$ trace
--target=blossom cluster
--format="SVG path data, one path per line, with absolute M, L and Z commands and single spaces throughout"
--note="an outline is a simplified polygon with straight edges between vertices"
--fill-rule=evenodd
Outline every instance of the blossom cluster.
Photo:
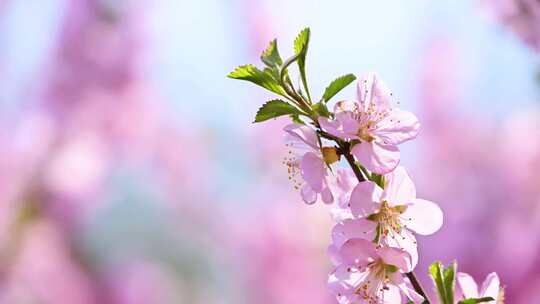
M 339 156 L 344 153 L 340 148 L 327 145 L 318 138 L 316 129 L 307 125 L 291 124 L 286 126 L 287 145 L 292 150 L 286 163 L 296 184 L 300 185 L 302 197 L 306 203 L 313 203 L 319 199 L 325 203 L 332 203 L 336 199 L 332 212 L 337 223 L 332 231 L 332 243 L 329 248 L 329 254 L 335 267 L 329 278 L 330 289 L 341 303 L 355 303 L 363 299 L 368 303 L 377 303 L 391 299 L 401 299 L 400 291 L 413 301 L 422 301 L 423 297 L 409 287 L 401 275 L 413 270 L 419 260 L 415 233 L 426 235 L 434 233 L 441 227 L 443 220 L 442 211 L 434 202 L 416 198 L 415 186 L 404 167 L 399 166 L 400 158 L 398 145 L 417 136 L 420 126 L 418 119 L 411 113 L 391 106 L 391 93 L 377 76 L 372 74 L 359 80 L 357 101 L 340 101 L 334 106 L 333 118 L 318 118 L 320 130 L 349 145 L 356 165 L 362 166 L 362 180 L 358 180 L 351 168 L 337 168 Z M 301 181 L 294 177 L 298 171 Z M 377 184 L 375 177 L 380 177 Z
M 289 149 L 284 161 L 294 188 L 298 189 L 305 203 L 313 204 L 319 201 L 332 206 L 331 213 L 336 223 L 331 233 L 331 242 L 328 251 L 333 267 L 328 279 L 329 289 L 340 304 L 367 303 L 431 303 L 413 273 L 419 259 L 416 235 L 430 235 L 439 230 L 443 222 L 443 212 L 436 203 L 416 197 L 416 188 L 405 168 L 400 165 L 400 144 L 416 138 L 421 127 L 416 116 L 393 105 L 391 92 L 376 74 L 368 74 L 358 81 L 356 99 L 336 102 L 332 112 L 327 109 L 328 100 L 357 78 L 350 73 L 333 81 L 326 89 L 320 101 L 316 103 L 312 101 L 305 75 L 305 60 L 310 31 L 306 29 L 295 39 L 295 55 L 284 62 L 281 58 L 274 39 L 260 57 L 267 67 L 262 71 L 251 65 L 241 66 L 231 73 L 228 77 L 250 81 L 284 97 L 287 101 L 279 99 L 269 101 L 259 109 L 254 122 L 259 122 L 289 114 L 293 122 L 284 127 L 286 145 Z M 495 302 L 501 303 L 503 298 L 497 275 L 491 273 L 480 293 L 470 276 L 457 272 L 455 262 L 446 269 L 438 261 L 429 268 L 441 304 Z M 290 64 L 297 61 L 304 90 L 295 90 L 287 69 Z M 342 159 L 346 160 L 347 166 L 342 166 Z

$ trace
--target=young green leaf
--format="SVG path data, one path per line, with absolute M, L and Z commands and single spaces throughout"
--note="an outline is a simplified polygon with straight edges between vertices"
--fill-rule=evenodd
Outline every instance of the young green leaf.
M 384 189 L 385 180 L 384 175 L 372 173 L 369 177 L 369 179 L 375 183 L 380 187 L 383 189 Z
M 277 99 L 271 100 L 265 103 L 257 112 L 254 122 L 261 122 L 270 119 L 285 115 L 298 115 L 303 113 L 293 106 L 284 101 Z
M 278 67 L 283 63 L 278 50 L 277 45 L 277 40 L 275 39 L 270 42 L 268 46 L 265 50 L 261 55 L 261 59 L 263 62 L 265 64 L 269 67 L 273 68 L 274 67 Z
M 310 36 L 310 28 L 306 28 L 300 32 L 300 33 L 296 38 L 294 42 L 294 46 L 295 54 L 299 56 L 297 61 L 299 69 L 300 74 L 304 88 L 309 100 L 311 101 L 311 98 L 307 83 L 307 80 L 305 70 L 305 64 L 306 56 L 308 48 Z
M 235 79 L 245 80 L 256 84 L 267 89 L 268 90 L 283 96 L 285 96 L 285 91 L 273 77 L 269 71 L 261 71 L 256 67 L 250 64 L 238 67 L 233 71 L 227 75 L 227 77 Z
M 305 122 L 301 120 L 298 114 L 291 114 L 290 117 L 293 122 L 297 124 L 300 124 L 305 125 Z
M 312 108 L 315 112 L 321 116 L 328 117 L 332 116 L 325 104 L 321 102 L 319 102 L 314 104 L 313 104 Z
M 322 98 L 326 102 L 332 98 L 334 96 L 340 91 L 347 86 L 356 79 L 356 76 L 352 74 L 348 74 L 338 78 L 331 82 L 329 86 L 326 88 Z
M 491 301 L 492 301 L 496 300 L 491 297 L 484 297 L 482 298 L 471 298 L 459 301 L 458 304 L 472 304 L 483 303 Z
M 443 277 L 446 294 L 446 302 L 449 303 L 454 303 L 454 299 L 455 279 L 455 275 L 457 267 L 457 263 L 456 262 L 452 262 L 445 270 L 444 268 Z
M 446 300 L 446 292 L 443 278 L 442 265 L 440 262 L 435 262 L 430 265 L 429 270 L 430 273 L 433 280 L 434 281 L 438 296 L 441 303 L 442 304 L 454 304 L 452 303 L 448 303 Z

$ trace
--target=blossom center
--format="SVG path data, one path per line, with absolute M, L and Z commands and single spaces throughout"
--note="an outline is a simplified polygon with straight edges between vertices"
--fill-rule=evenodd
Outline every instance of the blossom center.
M 366 269 L 367 275 L 363 281 L 354 292 L 364 299 L 368 303 L 380 303 L 383 298 L 383 293 L 389 289 L 388 285 L 391 281 L 390 280 L 390 274 L 399 270 L 396 266 L 392 265 L 385 264 L 383 260 L 380 258 L 368 264 Z
M 368 142 L 372 142 L 375 138 L 370 134 L 370 130 L 372 126 L 374 123 L 373 121 L 369 121 L 364 125 L 360 126 L 360 127 L 357 132 L 357 136 L 362 140 Z
M 376 236 L 375 240 L 378 244 L 381 235 L 388 236 L 392 231 L 397 233 L 401 232 L 402 226 L 401 220 L 400 216 L 404 213 L 407 208 L 408 207 L 404 205 L 392 206 L 386 201 L 381 201 L 379 211 L 368 216 L 367 219 L 378 223 Z

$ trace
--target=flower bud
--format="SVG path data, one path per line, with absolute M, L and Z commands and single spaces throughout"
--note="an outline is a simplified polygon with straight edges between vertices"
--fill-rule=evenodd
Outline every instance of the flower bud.
M 324 161 L 329 165 L 334 163 L 340 160 L 340 155 L 335 147 L 324 147 L 322 148 L 322 152 L 324 159 Z

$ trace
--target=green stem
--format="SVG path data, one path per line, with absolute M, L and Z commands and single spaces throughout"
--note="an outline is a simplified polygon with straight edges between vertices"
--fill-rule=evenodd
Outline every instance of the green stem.
M 286 72 L 288 67 L 299 58 L 300 54 L 297 54 L 287 59 L 283 64 L 280 70 L 280 83 L 288 95 L 294 99 L 298 104 L 300 108 L 308 113 L 312 113 L 311 107 L 308 104 L 300 95 L 296 93 L 293 86 L 288 83 L 285 78 L 287 74 Z

